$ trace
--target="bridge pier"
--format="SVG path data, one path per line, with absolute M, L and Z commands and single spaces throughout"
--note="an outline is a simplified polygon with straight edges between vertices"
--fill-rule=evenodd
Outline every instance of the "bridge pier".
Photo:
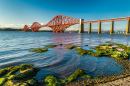
M 99 25 L 98 34 L 101 34 L 101 22 L 99 22 Z
M 89 29 L 88 33 L 91 33 L 91 23 L 89 23 Z
M 80 19 L 79 32 L 80 33 L 84 33 L 84 23 L 83 25 L 84 19 Z
M 114 32 L 114 21 L 111 22 L 111 27 L 110 34 L 113 34 Z
M 129 19 L 127 23 L 126 34 L 129 34 L 130 32 L 130 21 Z

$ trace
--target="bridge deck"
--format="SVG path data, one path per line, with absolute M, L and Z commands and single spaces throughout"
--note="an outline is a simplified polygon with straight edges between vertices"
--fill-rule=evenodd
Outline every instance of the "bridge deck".
M 99 20 L 87 21 L 83 22 L 84 24 L 93 23 L 105 22 L 118 21 L 130 20 L 130 17 L 121 17 L 123 18 L 119 18 L 107 19 Z

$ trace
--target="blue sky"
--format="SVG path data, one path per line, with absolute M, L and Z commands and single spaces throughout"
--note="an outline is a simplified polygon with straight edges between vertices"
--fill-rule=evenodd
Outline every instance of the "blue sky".
M 15 27 L 16 26 L 23 27 L 25 23 L 26 24 L 29 25 L 33 23 L 34 22 L 38 22 L 44 24 L 48 23 L 51 19 L 57 15 L 63 15 L 76 18 L 78 19 L 82 18 L 86 21 L 95 20 L 105 19 L 122 17 L 126 17 L 130 16 L 130 0 L 0 0 L 0 25 L 3 26 Z M 128 21 L 124 21 L 122 22 L 115 22 L 115 28 L 119 28 L 118 29 L 122 28 L 126 28 L 127 22 Z M 105 28 L 110 28 L 110 23 L 105 23 L 101 26 Z M 98 24 L 93 24 L 92 27 L 96 29 L 97 27 L 98 29 Z M 70 28 L 78 28 L 78 26 L 73 26 Z M 88 27 L 88 25 L 84 25 L 86 26 L 87 29 Z

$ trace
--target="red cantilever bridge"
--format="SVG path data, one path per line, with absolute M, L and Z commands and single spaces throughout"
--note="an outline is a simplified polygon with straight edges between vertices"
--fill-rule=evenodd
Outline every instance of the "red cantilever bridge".
M 28 27 L 26 24 L 23 29 L 24 31 L 28 31 L 29 28 L 31 28 L 33 32 L 37 32 L 41 27 L 50 27 L 53 31 L 54 32 L 64 32 L 64 30 L 65 30 L 69 27 L 75 24 L 78 24 L 80 19 L 78 19 L 66 16 L 60 15 L 55 16 L 50 22 L 49 21 L 46 25 L 42 25 L 37 22 L 35 22 L 30 26 L 32 27 Z
M 53 31 L 54 32 L 63 32 L 69 27 L 76 24 L 80 24 L 79 31 L 79 33 L 83 33 L 84 31 L 84 24 L 89 24 L 89 29 L 88 33 L 91 33 L 91 23 L 99 23 L 98 35 L 99 34 L 101 33 L 101 22 L 111 22 L 111 25 L 110 34 L 114 33 L 114 21 L 121 21 L 128 20 L 127 24 L 126 33 L 126 34 L 130 33 L 130 17 L 115 18 L 111 19 L 97 20 L 89 21 L 85 21 L 82 19 L 78 19 L 66 16 L 60 15 L 55 16 L 50 22 L 49 21 L 46 25 L 42 25 L 37 22 L 35 22 L 30 26 L 32 27 L 28 27 L 26 24 L 22 30 L 27 31 L 29 30 L 27 29 L 32 29 L 33 32 L 37 32 L 41 27 L 50 27 Z

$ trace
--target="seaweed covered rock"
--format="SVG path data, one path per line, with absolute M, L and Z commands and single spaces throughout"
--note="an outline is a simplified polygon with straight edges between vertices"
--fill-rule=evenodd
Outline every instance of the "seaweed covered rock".
M 130 51 L 130 47 L 122 44 L 110 43 L 106 44 L 102 44 L 94 47 L 95 48 L 90 48 L 96 50 L 96 52 L 94 52 L 90 50 L 85 50 L 80 48 L 74 49 L 78 51 L 77 53 L 83 55 L 90 55 L 98 57 L 107 56 L 108 57 L 112 57 L 118 59 L 128 59 L 130 54 L 129 55 Z
M 128 59 L 129 56 L 128 55 L 126 52 L 122 52 L 114 51 L 112 55 L 110 56 L 117 59 L 123 58 L 124 59 Z
M 74 45 L 67 45 L 66 44 L 65 49 L 70 49 L 68 50 L 76 48 L 78 46 Z
M 36 82 L 38 81 L 34 80 L 33 79 L 33 78 L 37 73 L 39 70 L 35 68 L 34 69 L 32 65 L 23 64 L 23 65 L 18 66 L 14 67 L 14 66 L 6 68 L 1 69 L 0 72 L 0 76 L 1 74 L 0 79 L 0 86 L 36 86 L 37 83 Z M 32 83 L 34 84 L 36 85 L 32 85 Z
M 130 46 L 124 45 L 122 44 L 112 43 L 110 44 L 115 45 L 119 48 L 124 49 L 123 53 L 124 52 L 130 53 Z
M 61 84 L 61 80 L 58 78 L 52 75 L 48 76 L 45 78 L 45 83 L 46 83 L 50 86 L 60 86 Z
M 19 80 L 24 79 L 28 80 L 26 79 L 34 78 L 32 77 L 36 75 L 36 74 L 34 70 L 35 69 L 28 69 L 24 71 L 21 73 L 17 73 L 19 74 L 9 76 L 8 79 L 15 80 Z
M 29 85 L 33 86 L 37 86 L 38 82 L 39 81 L 35 80 L 31 79 L 31 80 L 26 81 Z
M 41 53 L 49 50 L 46 48 L 40 48 L 38 49 L 28 50 L 31 52 Z
M 0 77 L 2 77 L 6 75 L 10 72 L 11 68 L 3 68 L 5 69 L 1 69 L 0 72 Z
M 75 50 L 79 51 L 77 53 L 77 54 L 81 54 L 82 56 L 85 55 L 92 55 L 93 56 L 100 57 L 102 53 L 96 52 L 94 52 L 90 50 L 85 50 L 81 48 L 76 48 Z
M 64 79 L 60 79 L 52 75 L 46 77 L 44 82 L 49 86 L 57 86 L 70 82 L 74 80 L 78 77 L 80 77 L 89 79 L 92 77 L 88 75 L 86 75 L 86 73 L 81 69 L 77 69 L 79 70 L 76 70 L 73 74 L 68 77 L 70 78 Z
M 102 53 L 104 53 L 101 55 L 105 56 L 109 56 L 117 59 L 128 59 L 129 58 L 129 54 L 127 53 L 130 53 L 126 51 L 130 49 L 129 48 L 122 44 L 110 43 L 106 44 L 104 44 L 97 46 L 94 48 L 97 52 Z M 124 49 L 124 51 L 120 51 L 117 49 Z
M 71 76 L 67 79 L 68 81 L 69 82 L 76 79 L 77 77 L 88 78 L 92 78 L 88 75 L 86 75 L 86 73 L 81 69 L 76 70 L 72 75 L 69 75 Z
M 94 77 L 94 79 L 100 79 L 100 77 Z
M 33 69 L 32 65 L 22 64 L 24 65 L 20 65 L 19 68 L 19 72 L 21 73 L 28 69 Z
M 77 54 L 86 55 L 88 52 L 85 50 L 80 48 L 76 48 L 78 49 L 74 49 L 78 51 Z
M 7 80 L 7 78 L 0 78 L 0 86 L 4 85 L 4 84 Z
M 64 44 L 59 44 L 61 46 Z
M 52 48 L 58 46 L 56 45 L 47 45 L 44 47 Z
M 20 80 L 9 80 L 3 85 L 6 86 L 37 86 L 38 85 L 38 81 L 36 80 L 32 80 L 34 79 L 26 81 Z
M 7 77 L 12 74 L 18 71 L 19 69 L 18 65 L 17 67 L 11 67 L 5 68 L 0 70 L 0 77 Z
M 6 86 L 30 86 L 26 83 L 21 81 L 15 80 L 9 80 L 3 85 Z

